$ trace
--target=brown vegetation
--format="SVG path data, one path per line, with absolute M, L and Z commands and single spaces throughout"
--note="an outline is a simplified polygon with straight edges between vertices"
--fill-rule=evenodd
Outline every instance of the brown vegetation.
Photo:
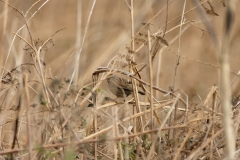
M 45 0 L 27 1 L 0 0 L 1 37 L 0 56 L 1 71 L 0 96 L 0 159 L 141 159 L 146 160 L 157 159 L 161 160 L 184 159 L 239 159 L 239 126 L 240 122 L 239 105 L 239 64 L 240 18 L 238 18 L 240 11 L 235 9 L 238 4 L 233 1 L 227 3 L 223 0 L 196 0 L 188 1 L 184 0 L 148 1 L 141 0 L 69 1 L 51 1 Z M 108 86 L 107 79 L 116 75 L 128 79 L 120 89 L 113 85 L 119 91 L 115 94 Z

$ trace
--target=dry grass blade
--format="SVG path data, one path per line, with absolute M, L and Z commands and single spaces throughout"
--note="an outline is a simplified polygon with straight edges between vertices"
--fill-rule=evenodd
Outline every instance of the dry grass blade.
M 223 35 L 221 51 L 221 53 L 219 53 L 220 66 L 220 84 L 221 96 L 222 106 L 221 104 L 223 115 L 224 131 L 226 135 L 226 140 L 227 158 L 231 160 L 235 160 L 235 154 L 236 146 L 235 148 L 236 135 L 234 135 L 233 121 L 232 120 L 231 113 L 232 115 L 230 99 L 231 95 L 230 87 L 231 89 L 230 82 L 230 76 L 229 72 L 230 68 L 230 64 L 229 59 L 230 51 L 231 35 L 233 28 L 235 13 L 237 1 L 233 0 L 234 1 L 228 2 L 225 21 Z
M 29 159 L 32 159 L 33 154 L 32 153 L 32 135 L 33 137 L 31 130 L 30 123 L 31 125 L 30 109 L 29 97 L 28 84 L 28 74 L 24 74 L 23 78 L 24 80 L 24 86 L 26 105 L 26 112 L 27 116 L 26 117 L 27 125 L 27 129 L 28 145 L 28 149 Z
M 16 1 L 0 0 L 0 19 L 3 23 L 0 27 L 0 68 L 1 72 L 0 89 L 0 159 L 133 159 L 143 160 L 158 159 L 239 159 L 240 155 L 239 131 L 240 117 L 239 106 L 240 102 L 239 83 L 239 60 L 238 35 L 240 10 L 236 10 L 236 1 L 198 0 L 180 2 L 176 0 L 156 1 L 140 1 L 128 0 L 118 1 L 106 0 L 99 3 L 95 0 L 91 1 L 61 1 L 35 0 L 30 3 L 20 3 Z M 223 29 L 221 24 L 225 24 L 223 34 L 217 32 Z M 226 10 L 225 22 L 223 22 L 224 10 Z M 232 28 L 234 17 L 236 26 Z M 219 37 L 223 38 L 220 45 Z

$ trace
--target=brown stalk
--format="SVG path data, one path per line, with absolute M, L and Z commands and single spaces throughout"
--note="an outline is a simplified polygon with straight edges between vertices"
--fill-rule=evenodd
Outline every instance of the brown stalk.
M 148 58 L 149 70 L 149 74 L 150 90 L 150 100 L 151 116 L 151 129 L 155 128 L 154 127 L 154 123 L 153 108 L 153 73 L 152 62 L 151 47 L 150 33 L 148 30 L 148 43 L 149 41 L 148 46 Z M 151 136 L 152 140 L 154 139 L 153 134 Z
M 99 92 L 95 91 L 92 97 L 94 108 L 94 122 L 93 120 L 94 126 L 94 131 L 96 134 L 98 125 L 97 120 L 97 111 L 98 105 L 97 107 L 98 101 L 97 96 L 98 98 L 98 93 Z M 97 147 L 98 143 L 96 143 L 98 142 L 94 143 L 94 156 L 96 160 L 98 156 Z M 96 84 L 96 83 L 98 80 L 99 75 L 93 75 L 93 88 Z M 95 137 L 96 139 L 98 138 L 96 137 Z
M 213 100 L 212 105 L 212 110 L 215 111 L 217 103 L 217 98 L 216 100 L 217 96 L 217 92 L 214 92 L 212 99 L 213 99 L 212 102 Z M 211 133 L 213 136 L 215 132 L 214 125 L 214 121 L 213 121 L 215 117 L 215 113 L 213 111 L 212 114 L 212 119 L 210 120 L 212 124 L 213 127 L 211 127 Z M 213 145 L 214 145 L 213 142 L 214 144 L 213 139 L 210 144 L 210 153 L 209 151 L 210 156 L 209 154 L 210 159 L 213 159 L 213 148 L 214 150 Z
M 136 84 L 136 80 L 135 79 L 131 79 L 133 87 L 133 96 L 135 100 L 135 104 L 133 108 L 133 114 L 134 114 L 141 111 L 140 105 L 139 104 L 139 100 L 138 89 Z M 131 40 L 132 38 L 131 45 L 131 50 L 135 51 L 135 47 L 134 43 L 135 45 L 134 36 L 135 32 L 134 29 L 135 25 L 134 27 L 134 7 L 133 0 L 131 0 L 130 10 L 131 22 Z M 133 125 L 134 127 L 133 130 L 135 134 L 137 131 L 137 126 L 136 119 L 133 119 Z M 135 72 L 135 68 L 134 64 L 131 63 L 130 65 L 131 69 L 131 73 L 137 74 L 133 72 Z M 143 129 L 143 124 L 142 117 L 140 117 L 139 122 L 140 120 L 141 130 Z M 135 62 L 135 56 L 133 55 L 132 61 Z M 136 139 L 133 140 L 136 142 Z
M 230 67 L 229 59 L 231 42 L 231 34 L 233 30 L 233 28 L 235 13 L 237 1 L 235 0 L 231 0 L 233 1 L 227 1 L 227 8 L 224 26 L 222 45 L 221 51 L 219 55 L 220 67 L 220 83 L 221 99 L 222 103 L 221 108 L 222 108 L 223 116 L 224 131 L 226 135 L 226 140 L 227 157 L 229 160 L 233 160 L 235 159 L 235 155 L 236 145 L 235 146 L 236 139 L 236 135 L 234 135 L 234 131 L 232 118 L 231 115 L 232 113 L 230 100 L 231 98 L 231 94 L 230 77 L 229 73 Z
M 28 152 L 29 156 L 28 154 L 30 160 L 32 159 L 32 137 L 30 123 L 31 125 L 30 110 L 29 98 L 28 83 L 28 74 L 24 74 L 23 76 L 24 82 L 24 88 L 26 103 L 25 101 L 26 105 L 26 112 L 27 116 L 26 117 L 27 125 L 27 129 L 28 145 Z
M 117 112 L 116 107 L 114 107 L 112 108 L 112 112 L 113 118 L 112 116 L 113 122 L 113 137 L 118 137 L 118 132 L 117 117 Z M 114 142 L 110 142 L 113 144 L 110 144 L 114 147 L 113 148 L 114 159 L 118 159 L 117 148 L 117 143 L 120 148 L 121 148 L 120 150 L 123 151 L 121 150 L 123 148 L 119 146 L 121 146 L 121 144 Z M 121 151 L 120 156 L 122 160 L 123 158 L 122 153 Z

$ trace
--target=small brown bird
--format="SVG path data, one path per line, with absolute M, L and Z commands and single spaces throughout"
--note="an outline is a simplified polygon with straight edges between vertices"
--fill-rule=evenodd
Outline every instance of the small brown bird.
M 133 93 L 133 89 L 132 84 L 127 81 L 126 79 L 119 77 L 115 75 L 113 76 L 112 76 L 107 79 L 109 90 L 115 95 L 119 98 L 124 98 L 126 95 L 126 97 Z M 141 91 L 138 91 L 139 94 L 144 95 L 145 95 L 145 93 Z

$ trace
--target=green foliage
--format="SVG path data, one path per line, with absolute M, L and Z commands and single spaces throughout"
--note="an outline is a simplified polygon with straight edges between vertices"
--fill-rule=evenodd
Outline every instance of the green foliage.
M 105 134 L 103 134 L 99 136 L 100 140 L 100 143 L 104 143 L 107 139 L 107 135 Z
M 46 160 L 52 157 L 55 157 L 56 155 L 57 154 L 53 154 L 51 151 L 51 150 L 43 148 L 44 147 L 38 147 L 37 150 L 41 156 L 41 158 L 42 160 Z
M 149 135 L 145 134 L 142 136 L 143 144 L 142 142 L 142 147 L 146 149 L 147 150 L 149 150 L 151 146 L 152 143 L 149 137 Z
M 76 158 L 75 159 L 76 155 L 73 153 L 75 152 L 71 149 L 68 149 L 65 153 L 65 159 L 68 160 L 75 160 Z
M 129 155 L 130 159 L 135 159 L 136 155 L 136 146 L 138 146 L 134 143 L 127 144 L 123 142 L 121 143 L 122 147 L 124 153 L 125 150 L 128 150 L 129 151 Z
M 104 90 L 99 88 L 97 91 L 98 92 L 103 93 L 108 96 L 108 93 Z
M 46 106 L 48 102 L 44 99 L 41 99 L 40 104 Z

